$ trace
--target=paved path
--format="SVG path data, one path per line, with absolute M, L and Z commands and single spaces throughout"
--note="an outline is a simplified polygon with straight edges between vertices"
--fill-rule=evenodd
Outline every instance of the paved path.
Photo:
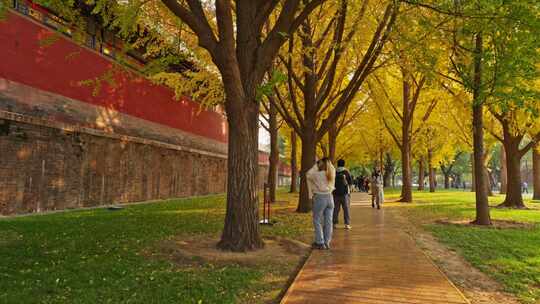
M 367 203 L 368 195 L 355 193 L 352 199 L 352 230 L 335 229 L 332 250 L 322 252 L 315 249 L 283 299 L 282 303 L 289 304 L 305 303 L 312 304 L 342 304 L 347 303 L 376 304 L 446 304 L 469 303 L 456 288 L 424 254 L 407 234 L 403 232 L 387 211 L 374 209 Z

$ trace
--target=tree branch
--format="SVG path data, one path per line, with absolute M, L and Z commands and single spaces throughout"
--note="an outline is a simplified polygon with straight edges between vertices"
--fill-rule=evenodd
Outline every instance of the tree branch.
M 200 1 L 192 0 L 188 0 L 189 9 L 182 5 L 176 0 L 161 0 L 164 5 L 175 15 L 190 27 L 196 34 L 199 40 L 199 45 L 208 50 L 213 57 L 216 58 L 216 50 L 218 42 L 211 27 L 210 26 L 202 8 Z
M 540 141 L 540 132 L 536 134 L 526 146 L 521 149 L 520 150 L 520 157 L 523 157 L 526 153 L 537 145 Z
M 337 118 L 344 110 L 347 105 L 351 102 L 371 70 L 389 36 L 395 22 L 399 9 L 399 2 L 391 2 L 386 8 L 383 19 L 379 24 L 373 36 L 369 47 L 360 64 L 357 68 L 343 95 L 330 113 L 326 121 L 322 123 L 317 133 L 319 138 L 327 132 L 331 124 L 335 122 Z

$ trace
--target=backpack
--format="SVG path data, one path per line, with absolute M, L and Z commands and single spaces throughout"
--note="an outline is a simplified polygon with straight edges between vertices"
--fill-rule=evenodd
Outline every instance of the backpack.
M 347 180 L 346 169 L 342 171 L 336 172 L 335 187 L 334 194 L 339 195 L 345 195 L 349 193 L 349 185 Z

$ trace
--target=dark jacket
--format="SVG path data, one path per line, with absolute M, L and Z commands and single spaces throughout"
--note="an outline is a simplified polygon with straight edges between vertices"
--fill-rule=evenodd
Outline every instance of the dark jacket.
M 345 195 L 349 194 L 350 188 L 349 188 L 353 183 L 351 176 L 349 172 L 346 168 L 342 167 L 338 167 L 336 170 L 335 189 L 333 192 L 334 195 Z

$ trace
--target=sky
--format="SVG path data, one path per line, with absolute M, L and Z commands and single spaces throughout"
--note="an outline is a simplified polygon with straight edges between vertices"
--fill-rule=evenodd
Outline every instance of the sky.
M 266 129 L 263 128 L 265 127 L 260 126 L 259 129 L 259 150 L 269 152 L 270 136 Z

